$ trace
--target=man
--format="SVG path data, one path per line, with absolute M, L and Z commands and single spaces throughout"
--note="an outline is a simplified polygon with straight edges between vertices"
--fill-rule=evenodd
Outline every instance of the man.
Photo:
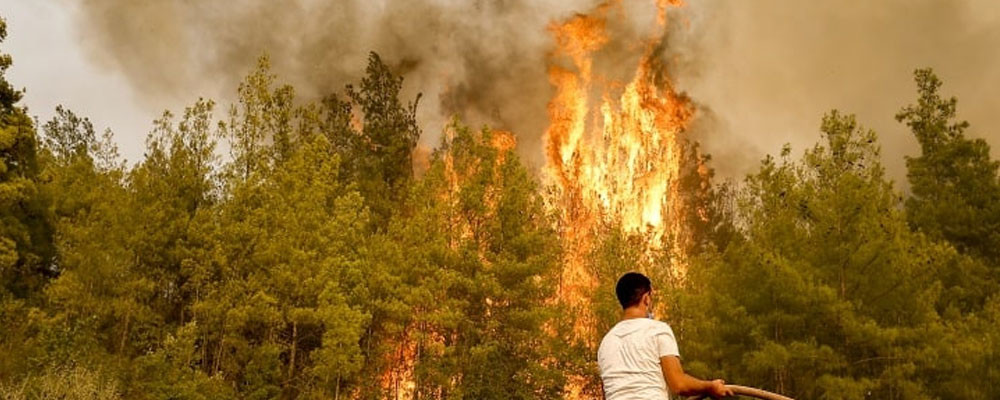
M 652 315 L 651 282 L 647 277 L 639 273 L 631 272 L 621 276 L 616 286 L 616 295 L 624 311 L 621 319 L 603 338 L 598 351 L 598 362 L 604 386 L 606 400 L 640 399 L 645 400 L 668 400 L 667 385 L 673 393 L 684 396 L 706 394 L 715 397 L 732 396 L 732 391 L 726 388 L 723 380 L 704 381 L 686 374 L 682 369 L 678 347 L 672 329 L 666 323 L 654 320 Z

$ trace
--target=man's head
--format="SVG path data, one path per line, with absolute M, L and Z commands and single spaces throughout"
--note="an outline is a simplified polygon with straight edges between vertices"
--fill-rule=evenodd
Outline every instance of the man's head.
M 640 273 L 636 272 L 630 272 L 623 275 L 618 281 L 616 287 L 616 295 L 623 309 L 628 309 L 628 308 L 640 305 L 645 307 L 649 307 L 651 300 L 649 295 L 652 291 L 651 282 L 647 277 Z

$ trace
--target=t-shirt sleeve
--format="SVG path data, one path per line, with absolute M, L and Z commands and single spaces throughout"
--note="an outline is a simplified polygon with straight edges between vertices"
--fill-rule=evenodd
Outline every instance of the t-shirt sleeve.
M 678 346 L 672 330 L 670 327 L 665 325 L 663 329 L 658 329 L 655 335 L 655 341 L 657 352 L 659 357 L 673 356 L 680 357 Z

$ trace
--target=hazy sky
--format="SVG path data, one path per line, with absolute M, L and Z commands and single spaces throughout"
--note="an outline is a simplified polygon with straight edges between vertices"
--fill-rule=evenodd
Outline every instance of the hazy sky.
M 177 111 L 202 95 L 227 102 L 235 84 L 252 67 L 254 58 L 266 50 L 274 59 L 275 71 L 307 97 L 339 88 L 360 76 L 367 52 L 374 49 L 407 74 L 406 95 L 424 92 L 420 116 L 425 125 L 425 143 L 435 144 L 440 125 L 450 113 L 461 113 L 474 124 L 487 123 L 514 130 L 528 159 L 540 160 L 539 139 L 545 127 L 545 105 L 552 92 L 545 74 L 545 58 L 552 45 L 545 28 L 550 21 L 590 9 L 594 1 L 465 0 L 296 1 L 242 0 L 238 1 L 0 0 L 0 13 L 7 19 L 9 37 L 0 48 L 15 58 L 7 79 L 28 90 L 24 101 L 32 114 L 46 120 L 58 103 L 92 119 L 99 128 L 112 127 L 124 156 L 130 161 L 139 160 L 150 123 L 166 109 Z M 1000 5 L 991 0 L 812 0 L 690 0 L 685 8 L 674 13 L 666 58 L 672 61 L 674 83 L 703 108 L 697 134 L 715 160 L 713 165 L 723 176 L 739 176 L 749 171 L 765 153 L 777 153 L 783 143 L 791 143 L 797 154 L 818 140 L 820 116 L 831 108 L 857 114 L 861 123 L 879 132 L 888 173 L 902 184 L 905 174 L 902 156 L 916 152 L 916 143 L 892 115 L 916 97 L 911 72 L 918 67 L 934 67 L 945 83 L 943 93 L 959 97 L 959 114 L 972 123 L 971 136 L 987 138 L 993 147 L 1000 147 L 1000 29 Z
M 56 105 L 63 104 L 79 114 L 90 118 L 100 130 L 109 127 L 115 131 L 121 152 L 131 162 L 141 158 L 146 134 L 153 119 L 167 107 L 176 106 L 169 103 L 157 108 L 146 107 L 140 103 L 128 80 L 119 71 L 98 67 L 85 52 L 84 47 L 89 39 L 81 36 L 76 26 L 72 2 L 41 0 L 0 0 L 0 12 L 7 22 L 8 38 L 0 47 L 3 52 L 12 54 L 14 62 L 6 77 L 15 87 L 28 89 L 22 102 L 28 105 L 30 114 L 37 116 L 43 121 L 53 116 Z

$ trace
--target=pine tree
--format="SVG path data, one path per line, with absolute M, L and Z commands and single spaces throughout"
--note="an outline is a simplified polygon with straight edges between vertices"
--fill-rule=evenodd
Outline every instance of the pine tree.
M 284 88 L 272 89 L 273 79 L 263 63 L 241 87 L 241 104 L 235 110 L 259 110 L 233 113 L 223 132 L 234 135 L 235 157 L 228 167 L 224 194 L 212 218 L 214 228 L 197 236 L 206 235 L 211 248 L 191 259 L 193 304 L 190 323 L 203 344 L 203 354 L 199 356 L 204 374 L 219 375 L 234 383 L 240 398 L 268 398 L 276 396 L 335 396 L 349 392 L 362 363 L 359 342 L 369 316 L 352 304 L 353 285 L 365 278 L 361 257 L 369 216 L 357 191 L 340 177 L 340 163 L 325 135 L 317 135 L 309 122 L 298 125 L 282 115 L 302 115 L 279 106 L 260 112 L 261 99 L 282 99 L 281 104 L 291 104 L 292 98 Z M 253 153 L 266 158 L 262 163 L 247 157 Z M 257 112 L 279 114 L 265 117 Z
M 399 344 L 410 351 L 414 360 L 416 393 L 423 398 L 553 398 L 561 395 L 562 375 L 548 368 L 553 356 L 552 338 L 543 328 L 554 319 L 556 310 L 545 303 L 554 293 L 553 280 L 559 261 L 558 242 L 536 187 L 527 170 L 509 149 L 497 144 L 504 143 L 504 134 L 485 130 L 476 133 L 456 124 L 436 154 L 427 173 L 414 189 L 407 204 L 408 218 L 389 232 L 409 251 L 401 271 L 403 281 L 410 289 L 405 303 L 411 306 L 412 316 L 401 335 Z
M 201 224 L 206 224 L 217 201 L 218 184 L 214 169 L 216 161 L 212 114 L 215 103 L 205 100 L 200 100 L 186 110 L 179 123 L 174 123 L 172 114 L 167 112 L 154 123 L 154 128 L 148 137 L 145 158 L 128 173 L 129 211 L 133 214 L 132 232 L 127 243 L 136 256 L 137 268 L 154 283 L 157 293 L 151 305 L 171 330 L 189 320 L 190 304 L 197 288 L 195 284 L 201 273 L 196 267 L 202 255 L 201 250 L 206 244 L 196 237 Z
M 4 75 L 13 62 L 9 54 L 0 54 L 0 283 L 4 292 L 1 297 L 13 296 L 19 298 L 25 298 L 36 292 L 47 279 L 56 275 L 57 271 L 51 267 L 50 260 L 53 254 L 52 229 L 46 212 L 47 203 L 39 188 L 39 176 L 42 167 L 37 154 L 38 141 L 34 126 L 24 107 L 17 104 L 23 95 L 23 91 L 15 89 Z M 7 38 L 6 22 L 0 18 L 0 43 Z
M 956 121 L 957 98 L 942 98 L 938 91 L 943 84 L 931 69 L 918 69 L 915 74 L 919 97 L 917 103 L 903 108 L 896 116 L 897 120 L 904 123 L 911 129 L 921 148 L 921 154 L 915 157 L 907 156 L 906 161 L 912 194 L 906 201 L 907 215 L 913 227 L 933 237 L 946 239 L 960 250 L 986 259 L 995 269 L 1000 267 L 1000 179 L 998 175 L 1000 162 L 990 159 L 990 146 L 981 138 L 967 138 L 965 132 L 969 125 L 967 121 Z
M 5 75 L 12 62 L 11 55 L 0 53 L 0 354 L 0 381 L 8 381 L 29 371 L 26 359 L 30 350 L 26 344 L 34 334 L 29 325 L 30 309 L 41 301 L 40 291 L 49 280 L 59 273 L 52 263 L 54 252 L 53 238 L 55 234 L 49 210 L 50 203 L 42 187 L 44 179 L 42 173 L 43 165 L 38 153 L 38 141 L 35 128 L 24 107 L 18 104 L 24 92 L 14 88 Z M 6 21 L 0 18 L 0 43 L 7 38 Z
M 927 366 L 919 351 L 936 340 L 924 334 L 936 326 L 939 289 L 936 279 L 939 270 L 964 261 L 953 249 L 910 231 L 900 207 L 901 198 L 883 174 L 875 132 L 859 128 L 853 117 L 834 112 L 823 118 L 824 143 L 808 151 L 799 163 L 788 159 L 790 149 L 783 150 L 781 163 L 768 156 L 757 172 L 749 176 L 739 197 L 737 216 L 741 233 L 720 255 L 704 254 L 690 268 L 688 293 L 676 307 L 687 314 L 678 330 L 682 353 L 687 352 L 692 372 L 720 374 L 728 380 L 758 386 L 802 398 L 927 398 L 934 388 L 916 371 Z
M 113 144 L 110 131 L 97 135 L 91 122 L 59 106 L 55 117 L 44 125 L 46 192 L 52 200 L 52 211 L 57 234 L 55 264 L 60 274 L 44 290 L 47 307 L 44 313 L 36 313 L 31 326 L 38 331 L 31 346 L 45 351 L 34 359 L 38 368 L 52 368 L 58 370 L 78 363 L 90 367 L 112 364 L 117 360 L 126 359 L 138 348 L 143 348 L 162 321 L 148 308 L 154 292 L 154 284 L 143 275 L 134 262 L 134 254 L 127 245 L 131 232 L 132 223 L 123 164 L 117 161 L 117 150 Z
M 359 184 L 359 189 L 372 213 L 376 228 L 384 229 L 393 210 L 400 202 L 408 184 L 413 177 L 412 154 L 421 132 L 416 119 L 416 110 L 420 96 L 411 102 L 405 104 L 400 100 L 403 78 L 393 72 L 374 51 L 369 56 L 365 76 L 358 87 L 347 86 L 347 95 L 359 108 L 361 120 L 360 131 L 350 139 L 352 151 L 345 155 L 346 164 L 351 166 L 350 171 Z M 332 116 L 347 116 L 341 112 L 343 104 L 332 97 L 327 103 Z

